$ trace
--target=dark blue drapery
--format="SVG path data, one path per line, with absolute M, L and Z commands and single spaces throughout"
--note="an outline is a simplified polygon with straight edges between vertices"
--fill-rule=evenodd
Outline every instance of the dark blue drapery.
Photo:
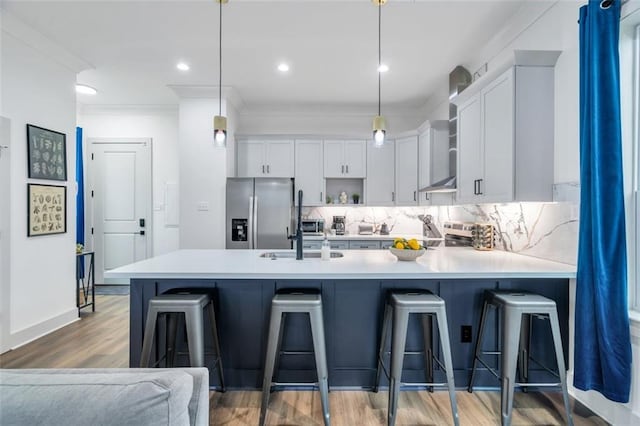
M 610 400 L 628 403 L 631 378 L 631 351 L 627 295 L 626 245 L 623 188 L 618 40 L 621 1 L 606 2 L 590 0 L 587 6 L 580 7 L 580 163 L 581 193 L 575 325 L 574 384 L 577 389 L 598 391 Z
M 76 232 L 76 243 L 84 245 L 85 240 L 84 217 L 84 190 L 83 167 L 83 151 L 82 147 L 83 133 L 83 129 L 80 127 L 76 127 L 76 180 L 77 184 Z

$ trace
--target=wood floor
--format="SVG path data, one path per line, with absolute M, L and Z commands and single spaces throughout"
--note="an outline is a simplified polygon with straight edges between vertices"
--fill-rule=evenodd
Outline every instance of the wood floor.
M 81 320 L 17 349 L 0 356 L 0 368 L 47 368 L 128 367 L 128 296 L 97 296 L 97 313 L 83 312 Z M 332 424 L 336 426 L 385 425 L 388 392 L 376 393 L 361 391 L 332 391 L 330 395 Z M 267 421 L 269 425 L 289 425 L 294 426 L 321 425 L 321 407 L 317 392 L 301 391 L 287 391 L 272 393 Z M 401 393 L 397 422 L 397 426 L 432 425 L 452 425 L 450 407 L 447 392 L 420 392 L 406 391 Z M 215 392 L 210 393 L 211 420 L 209 424 L 234 426 L 257 425 L 260 411 L 260 391 L 230 391 L 223 394 Z M 561 425 L 565 423 L 560 393 L 526 393 L 516 392 L 512 425 Z M 498 392 L 475 392 L 457 391 L 457 399 L 461 425 L 499 425 L 500 401 Z M 576 402 L 572 402 L 575 425 L 606 425 L 607 423 Z

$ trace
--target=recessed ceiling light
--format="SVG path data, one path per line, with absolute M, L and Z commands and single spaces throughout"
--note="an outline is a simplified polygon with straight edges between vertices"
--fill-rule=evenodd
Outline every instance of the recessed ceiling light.
M 81 84 L 76 84 L 75 88 L 77 93 L 91 95 L 96 95 L 98 91 L 94 88 L 87 85 Z
M 280 63 L 277 68 L 280 72 L 288 72 L 290 69 L 289 65 L 285 63 Z
M 176 65 L 177 69 L 178 69 L 182 71 L 188 71 L 190 68 L 191 67 L 187 64 L 183 62 L 180 62 Z
M 383 73 L 389 71 L 389 66 L 383 63 L 384 64 L 380 64 L 378 68 L 378 72 Z

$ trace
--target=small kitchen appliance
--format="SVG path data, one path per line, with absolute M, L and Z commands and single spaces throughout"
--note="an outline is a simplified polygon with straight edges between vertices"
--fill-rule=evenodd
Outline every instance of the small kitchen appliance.
M 324 234 L 324 219 L 302 219 L 301 224 L 302 222 L 302 230 L 303 234 L 308 235 L 313 235 L 320 236 Z
M 445 237 L 445 246 L 458 246 L 471 247 L 473 244 L 473 232 L 475 228 L 475 224 L 466 222 L 445 222 L 443 226 Z
M 372 224 L 363 223 L 359 223 L 358 226 L 358 234 L 361 235 L 373 235 L 374 232 L 374 228 Z
M 333 216 L 333 222 L 332 229 L 335 229 L 336 233 L 336 235 L 344 235 L 346 230 L 346 216 Z
M 382 223 L 381 227 L 380 228 L 380 235 L 389 235 L 390 230 L 389 229 L 388 225 L 386 223 Z

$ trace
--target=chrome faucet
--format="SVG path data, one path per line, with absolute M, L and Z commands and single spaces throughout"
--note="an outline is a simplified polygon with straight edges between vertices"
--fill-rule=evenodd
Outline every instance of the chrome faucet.
M 298 194 L 298 205 L 297 218 L 296 233 L 288 236 L 288 239 L 294 240 L 296 245 L 296 260 L 303 260 L 303 241 L 302 222 L 301 224 L 302 216 L 302 209 L 303 191 L 299 189 Z

